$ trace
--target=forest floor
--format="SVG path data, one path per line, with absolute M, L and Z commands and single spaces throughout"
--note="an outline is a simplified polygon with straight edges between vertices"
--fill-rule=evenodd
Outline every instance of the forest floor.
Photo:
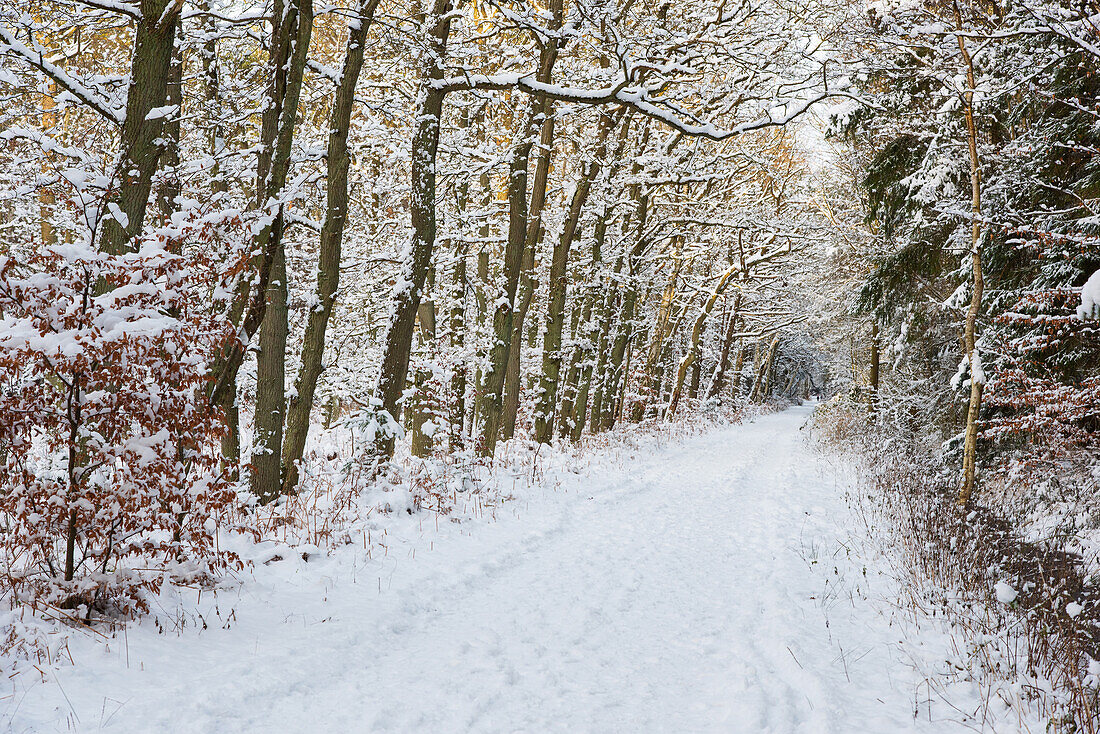
M 851 473 L 842 460 L 815 452 L 802 429 L 813 407 L 805 406 L 673 440 L 650 437 L 627 450 L 608 448 L 572 471 L 557 469 L 516 484 L 512 498 L 489 517 L 437 521 L 395 512 L 384 556 L 351 545 L 321 556 L 256 566 L 235 588 L 208 593 L 185 611 L 167 609 L 107 641 L 77 634 L 68 645 L 76 664 L 55 669 L 43 682 L 20 676 L 0 698 L 0 727 L 17 731 L 208 732 L 614 732 L 879 733 L 976 731 L 984 727 L 966 716 L 981 703 L 974 684 L 956 683 L 948 704 L 929 683 L 954 654 L 951 638 L 936 622 L 917 623 L 895 604 L 899 594 L 885 558 L 860 539 L 866 531 L 850 509 Z M 1021 726 L 1007 709 L 1002 722 L 985 730 L 1014 731 Z M 172 614 L 193 620 L 160 633 Z

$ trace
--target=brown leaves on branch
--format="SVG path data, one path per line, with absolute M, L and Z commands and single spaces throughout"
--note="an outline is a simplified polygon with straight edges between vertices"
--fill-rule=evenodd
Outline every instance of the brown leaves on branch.
M 167 577 L 200 580 L 236 561 L 216 548 L 215 533 L 234 494 L 218 464 L 216 444 L 223 423 L 203 397 L 209 358 L 230 335 L 225 319 L 210 311 L 207 290 L 215 264 L 198 255 L 180 255 L 166 244 L 153 242 L 134 254 L 109 256 L 79 244 L 42 247 L 24 263 L 0 257 L 0 470 L 5 478 L 0 488 L 0 594 L 70 608 L 131 613 L 145 608 L 145 592 L 155 592 Z

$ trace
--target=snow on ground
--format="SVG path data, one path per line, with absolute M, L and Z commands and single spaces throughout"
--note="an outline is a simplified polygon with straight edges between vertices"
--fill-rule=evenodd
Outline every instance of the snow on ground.
M 803 426 L 809 406 L 694 435 L 678 442 L 647 440 L 631 451 L 607 450 L 591 458 L 581 473 L 552 472 L 534 486 L 520 486 L 493 522 L 396 517 L 383 558 L 350 545 L 328 556 L 260 565 L 240 588 L 202 599 L 203 621 L 161 634 L 148 620 L 105 644 L 80 636 L 69 643 L 75 662 L 41 684 L 19 677 L 0 701 L 0 724 L 14 731 L 205 732 L 628 732 L 874 733 L 971 731 L 948 706 L 920 704 L 918 666 L 933 670 L 949 646 L 941 632 L 909 633 L 889 613 L 890 581 L 858 556 L 848 539 L 854 524 L 845 501 L 846 475 L 807 448 Z M 158 609 L 158 623 L 178 612 Z

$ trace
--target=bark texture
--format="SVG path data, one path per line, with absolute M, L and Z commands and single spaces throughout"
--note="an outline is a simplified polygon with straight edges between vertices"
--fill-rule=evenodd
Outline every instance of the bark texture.
M 432 257 L 437 233 L 436 208 L 436 161 L 445 93 L 434 87 L 432 82 L 442 78 L 451 20 L 449 0 L 434 0 L 430 14 L 422 19 L 425 37 L 425 49 L 419 62 L 420 87 L 412 143 L 410 210 L 413 234 L 410 251 L 401 271 L 399 285 L 395 289 L 380 376 L 375 390 L 380 425 L 374 451 L 383 460 L 392 458 L 400 413 L 400 401 L 406 383 L 415 322 Z
M 516 329 L 516 299 L 528 238 L 529 212 L 527 194 L 528 166 L 535 137 L 544 127 L 548 99 L 535 95 L 526 126 L 514 150 L 510 166 L 508 187 L 509 215 L 508 239 L 505 251 L 504 291 L 499 300 L 494 315 L 495 338 L 481 386 L 482 431 L 477 451 L 483 456 L 492 457 L 500 434 L 503 414 L 503 392 Z M 543 84 L 548 84 L 557 58 L 560 39 L 556 35 L 542 45 L 536 78 Z M 563 0 L 552 0 L 550 8 L 553 18 L 550 24 L 552 30 L 561 29 L 563 19 Z
M 175 42 L 182 5 L 174 0 L 141 0 L 140 17 L 135 28 L 133 58 L 125 112 L 122 124 L 117 187 L 107 200 L 101 235 L 101 248 L 109 254 L 120 254 L 135 250 L 135 242 L 142 232 L 146 211 L 150 200 L 153 178 L 160 166 L 163 150 L 162 139 L 166 118 L 178 117 L 179 109 L 164 114 L 150 115 L 154 110 L 166 108 L 175 50 Z
M 282 196 L 288 177 L 295 124 L 313 23 L 312 0 L 275 2 L 273 31 L 269 62 L 272 78 L 268 91 L 268 105 L 261 122 L 261 147 L 257 179 L 257 206 L 271 215 L 271 223 L 261 229 L 258 239 L 257 287 L 263 289 L 245 317 L 241 350 L 251 337 L 252 319 L 260 332 L 260 348 L 257 357 L 257 376 L 254 449 L 251 488 L 262 504 L 270 502 L 279 496 L 281 489 L 281 457 L 283 424 L 285 412 L 285 364 L 287 333 L 287 278 L 283 237 L 285 225 Z
M 570 249 L 575 238 L 583 210 L 595 181 L 606 157 L 606 142 L 612 128 L 618 118 L 604 114 L 601 118 L 597 141 L 597 147 L 592 158 L 584 165 L 580 179 L 574 191 L 561 235 L 555 245 L 550 266 L 548 303 L 543 342 L 542 368 L 535 414 L 535 439 L 542 443 L 549 443 L 553 434 L 554 413 L 557 400 L 562 360 L 561 347 L 568 282 L 568 261 Z
M 303 455 L 318 380 L 322 372 L 326 330 L 335 306 L 338 291 L 342 243 L 348 208 L 348 172 L 351 164 L 348 143 L 355 91 L 363 65 L 366 41 L 379 0 L 365 0 L 360 7 L 355 23 L 350 24 L 342 73 L 335 94 L 330 120 L 327 154 L 327 208 L 320 239 L 316 292 L 317 305 L 309 311 L 303 340 L 301 364 L 287 408 L 287 420 L 283 462 L 283 492 L 293 491 L 298 482 L 298 467 Z

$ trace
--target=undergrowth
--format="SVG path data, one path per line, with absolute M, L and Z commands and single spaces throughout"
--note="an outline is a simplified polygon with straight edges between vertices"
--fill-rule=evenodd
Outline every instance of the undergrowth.
M 952 466 L 935 455 L 919 431 L 905 431 L 886 416 L 869 413 L 867 406 L 839 397 L 817 409 L 813 422 L 813 438 L 821 445 L 850 455 L 859 472 L 862 490 L 853 499 L 856 509 L 893 563 L 904 594 L 899 606 L 921 616 L 946 618 L 956 639 L 956 658 L 948 662 L 951 675 L 929 676 L 928 689 L 951 706 L 951 679 L 975 681 L 983 692 L 980 709 L 959 714 L 986 730 L 997 718 L 993 709 L 1027 709 L 1046 719 L 1046 732 L 1093 734 L 1100 729 L 1100 594 L 1093 560 L 1069 549 L 1088 547 L 1088 531 L 1096 526 L 1076 518 L 1076 524 L 1060 523 L 1057 532 L 1034 533 L 1034 518 L 1053 515 L 1032 502 L 1011 501 L 1027 493 L 1020 487 L 995 492 L 988 487 L 972 510 L 962 513 L 955 504 L 958 477 Z

